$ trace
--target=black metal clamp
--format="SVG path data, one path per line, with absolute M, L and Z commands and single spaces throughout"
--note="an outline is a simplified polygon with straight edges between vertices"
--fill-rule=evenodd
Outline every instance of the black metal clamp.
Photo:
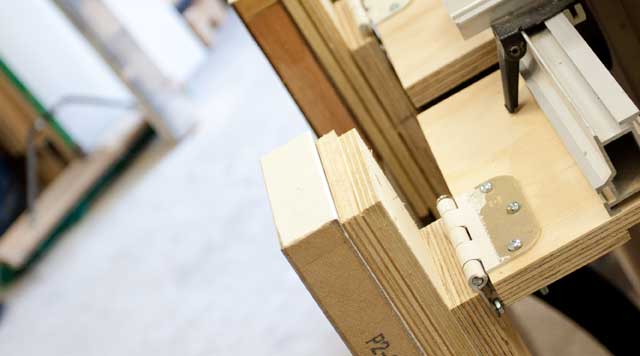
M 529 6 L 507 15 L 493 22 L 491 26 L 497 43 L 498 60 L 501 72 L 504 99 L 506 108 L 510 113 L 514 113 L 518 108 L 519 61 L 526 54 L 527 48 L 522 32 L 535 28 L 573 4 L 577 0 L 541 0 L 535 1 Z

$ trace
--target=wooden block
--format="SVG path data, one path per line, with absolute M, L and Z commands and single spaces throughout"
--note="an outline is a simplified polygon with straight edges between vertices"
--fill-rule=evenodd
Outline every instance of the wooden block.
M 495 41 L 490 31 L 486 31 L 470 39 L 465 41 L 448 14 L 441 0 L 412 0 L 408 6 L 378 26 L 378 30 L 389 57 L 402 83 L 416 108 L 422 106 L 497 62 Z
M 613 217 L 609 216 L 598 196 L 588 183 L 522 82 L 520 90 L 521 107 L 516 114 L 510 114 L 504 109 L 501 88 L 500 75 L 496 72 L 421 114 L 419 119 L 437 161 L 453 195 L 467 191 L 489 178 L 500 175 L 512 175 L 518 180 L 542 228 L 542 234 L 533 248 L 521 256 L 490 272 L 490 277 L 503 301 L 508 305 L 606 254 L 629 239 L 627 230 L 640 222 L 640 197 L 635 197 L 618 209 Z M 454 296 L 453 305 L 466 304 L 476 296 L 467 292 Z
M 316 301 L 354 355 L 367 355 L 383 352 L 387 354 L 410 355 L 422 354 L 413 338 L 406 329 L 404 324 L 355 249 L 339 222 L 336 211 L 312 136 L 303 135 L 263 158 L 262 163 L 264 177 L 282 250 Z
M 269 60 L 316 133 L 320 135 L 331 131 L 344 132 L 356 126 L 350 112 L 335 89 L 330 78 L 326 75 L 323 69 L 318 63 L 303 37 L 281 2 L 274 0 L 236 0 L 232 4 Z
M 430 260 L 426 245 L 421 239 L 418 228 L 364 144 L 355 131 L 350 131 L 339 138 L 335 135 L 324 136 L 318 142 L 318 149 L 340 220 L 361 255 L 425 352 L 430 355 L 468 355 L 475 354 L 463 331 L 439 294 L 443 283 L 429 279 L 429 274 L 435 274 L 435 262 Z

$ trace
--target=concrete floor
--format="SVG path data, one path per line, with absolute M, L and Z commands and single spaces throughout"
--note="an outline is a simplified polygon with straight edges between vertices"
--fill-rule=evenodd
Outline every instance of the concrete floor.
M 173 150 L 159 142 L 153 143 L 96 203 L 85 218 L 68 232 L 41 262 L 5 295 L 6 311 L 0 326 L 0 355 L 63 355 L 67 356 L 122 355 L 349 355 L 347 351 L 280 252 L 260 171 L 259 157 L 309 129 L 297 108 L 237 18 L 232 16 L 223 30 L 207 64 L 188 89 L 199 104 L 202 122 L 192 135 Z M 524 330 L 540 355 L 598 355 L 592 341 L 561 318 L 530 300 L 515 309 L 519 319 L 529 325 Z

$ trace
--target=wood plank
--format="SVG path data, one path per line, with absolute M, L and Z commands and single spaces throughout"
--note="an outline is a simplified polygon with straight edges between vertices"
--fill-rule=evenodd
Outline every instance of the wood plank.
M 449 195 L 449 189 L 436 162 L 429 144 L 423 134 L 416 116 L 416 117 L 407 119 L 397 127 L 398 132 L 407 144 L 427 178 L 436 196 Z
M 412 336 L 408 332 L 404 324 L 353 246 L 338 220 L 337 214 L 313 139 L 310 135 L 303 135 L 262 158 L 263 173 L 282 250 L 314 298 L 352 353 L 356 355 L 369 355 L 374 347 L 389 354 L 414 355 L 422 354 Z
M 426 353 L 432 355 L 470 355 L 475 353 L 462 330 L 440 296 L 441 282 L 432 280 L 428 276 L 434 272 L 433 261 L 428 260 L 427 245 L 420 239 L 419 230 L 356 131 L 351 131 L 339 138 L 335 135 L 324 136 L 318 142 L 318 149 L 340 220 L 361 255 Z
M 394 124 L 398 124 L 408 117 L 415 117 L 417 112 L 402 85 L 378 39 L 372 33 L 364 34 L 360 29 L 352 7 L 346 0 L 334 2 L 334 9 L 336 24 L 341 33 L 355 60 L 379 100 L 389 115 Z
M 412 0 L 407 7 L 379 25 L 378 29 L 388 55 L 404 87 L 415 106 L 420 107 L 489 67 L 497 62 L 495 42 L 490 31 L 486 31 L 465 41 L 448 14 L 441 0 Z
M 116 141 L 98 148 L 87 157 L 76 159 L 41 193 L 36 202 L 35 206 L 36 220 L 32 220 L 28 213 L 22 213 L 0 239 L 0 262 L 8 265 L 15 269 L 21 269 L 39 246 L 52 232 L 60 222 L 93 186 L 122 155 L 129 150 L 131 144 L 136 140 L 146 127 L 145 123 L 139 123 Z
M 606 254 L 629 239 L 627 230 L 640 221 L 640 198 L 632 199 L 620 208 L 613 217 L 609 216 L 602 203 L 562 144 L 552 127 L 521 81 L 521 107 L 517 114 L 510 114 L 503 108 L 500 75 L 496 72 L 421 114 L 419 119 L 427 139 L 432 145 L 434 155 L 454 196 L 468 190 L 489 178 L 500 175 L 512 175 L 518 180 L 542 228 L 542 235 L 535 245 L 523 255 L 490 272 L 490 277 L 503 301 L 508 305 Z M 468 292 L 455 296 L 454 306 L 464 304 L 476 297 Z
M 254 0 L 238 0 L 233 2 L 234 7 L 267 57 L 314 130 L 319 135 L 335 130 L 339 132 L 344 132 L 356 126 L 349 109 L 345 105 L 333 85 L 331 80 L 325 73 L 281 2 L 273 0 L 266 1 Z
M 386 111 L 393 127 L 400 135 L 404 143 L 426 178 L 436 197 L 450 193 L 434 159 L 428 144 L 420 129 L 417 120 L 417 112 L 398 78 L 396 73 L 379 41 L 370 33 L 365 35 L 359 28 L 351 7 L 345 0 L 334 3 L 334 8 L 339 28 L 359 67 L 369 84 Z
M 337 18 L 332 3 L 326 0 L 300 2 L 330 50 L 332 55 L 353 88 L 354 95 L 345 95 L 345 99 L 365 107 L 367 112 L 356 116 L 362 129 L 370 140 L 376 152 L 392 174 L 417 215 L 423 217 L 427 215 L 427 208 L 435 215 L 435 195 L 429 183 L 411 153 L 394 127 L 389 115 L 367 81 L 366 77 L 358 66 L 338 26 Z

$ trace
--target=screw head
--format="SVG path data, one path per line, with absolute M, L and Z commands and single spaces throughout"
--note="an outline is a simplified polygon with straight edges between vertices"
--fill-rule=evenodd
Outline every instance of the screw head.
M 483 286 L 485 283 L 485 279 L 481 277 L 475 276 L 471 278 L 471 284 L 475 287 L 479 288 Z
M 513 239 L 515 240 L 512 240 L 508 243 L 507 248 L 510 252 L 514 252 L 518 250 L 523 246 L 522 241 L 518 239 Z
M 481 192 L 486 194 L 487 193 L 491 192 L 493 189 L 493 184 L 490 182 L 489 181 L 482 183 L 479 187 L 479 189 Z
M 507 205 L 506 210 L 508 214 L 514 214 L 518 212 L 521 208 L 520 202 L 514 201 Z
M 495 299 L 493 302 L 495 309 L 498 315 L 499 316 L 503 315 L 505 311 L 501 301 L 499 299 Z
M 510 54 L 514 57 L 516 57 L 520 56 L 521 52 L 521 50 L 520 46 L 516 45 L 515 45 L 509 48 L 509 50 Z

